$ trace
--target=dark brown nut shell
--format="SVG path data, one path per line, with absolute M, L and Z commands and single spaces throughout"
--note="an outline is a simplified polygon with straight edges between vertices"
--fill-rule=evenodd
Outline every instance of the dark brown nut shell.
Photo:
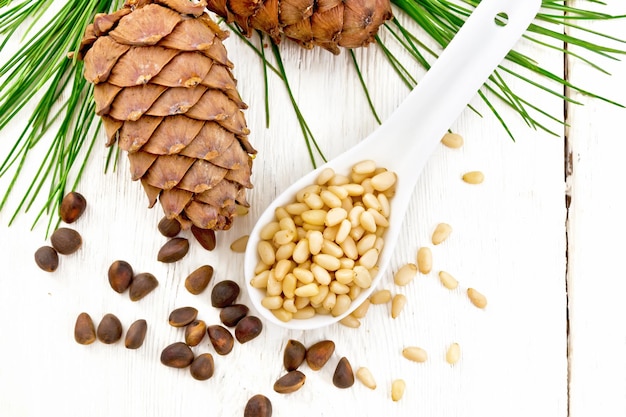
M 53 247 L 49 246 L 42 246 L 35 252 L 34 257 L 36 264 L 43 270 L 47 272 L 54 272 L 58 267 L 59 263 L 59 259 L 57 251 Z
M 134 273 L 132 267 L 128 262 L 122 260 L 118 260 L 113 262 L 110 266 L 108 270 L 108 277 L 109 283 L 112 289 L 118 293 L 122 293 L 128 289 L 133 278 Z
M 287 371 L 291 371 L 296 369 L 302 364 L 305 359 L 306 353 L 306 349 L 304 345 L 300 342 L 296 340 L 291 339 L 287 343 L 284 350 L 283 361 L 284 366 Z
M 189 241 L 185 238 L 176 237 L 171 239 L 162 246 L 158 253 L 157 259 L 161 262 L 166 263 L 172 263 L 177 261 L 181 259 L 188 253 L 189 247 Z
M 139 319 L 132 323 L 129 327 L 126 334 L 125 341 L 125 347 L 129 349 L 137 349 L 143 345 L 147 331 L 147 322 L 143 319 Z
M 228 327 L 233 327 L 237 325 L 239 321 L 245 317 L 248 313 L 249 309 L 246 305 L 240 304 L 233 304 L 223 308 L 220 312 L 220 319 L 223 324 Z
M 303 373 L 297 370 L 293 370 L 284 375 L 276 381 L 273 388 L 276 392 L 284 394 L 294 392 L 301 388 L 305 384 L 306 377 Z
M 96 332 L 94 323 L 92 319 L 88 313 L 82 311 L 77 317 L 74 330 L 74 337 L 76 342 L 83 345 L 88 345 L 92 343 L 96 340 Z
M 261 394 L 257 394 L 250 398 L 247 403 L 244 410 L 244 417 L 272 417 L 272 406 L 271 402 L 268 398 Z
M 119 319 L 114 315 L 109 313 L 104 315 L 97 328 L 97 339 L 106 344 L 111 344 L 116 342 L 120 340 L 122 336 L 122 325 Z
M 330 358 L 334 352 L 335 348 L 334 342 L 328 340 L 324 340 L 316 343 L 307 349 L 306 358 L 307 363 L 309 367 L 313 370 L 318 370 L 322 368 L 327 362 Z
M 193 378 L 197 380 L 206 380 L 212 377 L 214 373 L 214 361 L 213 356 L 209 353 L 204 353 L 197 356 L 193 361 L 190 366 L 190 372 Z
M 164 348 L 160 356 L 161 363 L 167 366 L 175 368 L 184 368 L 188 366 L 193 362 L 194 358 L 193 352 L 189 346 L 182 342 L 176 342 Z
M 181 224 L 175 219 L 170 219 L 164 216 L 159 222 L 157 227 L 159 231 L 163 236 L 171 238 L 176 237 L 180 233 L 181 229 Z
M 191 230 L 193 235 L 201 246 L 207 250 L 210 251 L 214 250 L 216 246 L 216 237 L 214 229 L 203 229 L 196 226 L 192 224 Z
M 189 275 L 187 277 L 184 284 L 187 291 L 192 294 L 197 295 L 203 292 L 207 287 L 213 275 L 214 271 L 213 267 L 209 265 L 205 265 L 198 268 Z
M 170 325 L 174 327 L 182 327 L 186 326 L 192 322 L 197 318 L 198 310 L 193 307 L 182 307 L 174 310 L 170 313 L 168 320 Z
M 68 228 L 59 228 L 53 232 L 50 238 L 51 245 L 57 252 L 64 255 L 68 255 L 74 253 L 81 247 L 82 243 L 82 238 L 80 234 L 76 231 L 72 229 Z
M 81 194 L 77 192 L 72 191 L 65 195 L 60 204 L 59 209 L 59 214 L 62 221 L 66 223 L 70 224 L 76 221 L 84 212 L 86 208 L 87 203 L 85 197 Z
M 205 335 L 207 330 L 207 327 L 205 322 L 201 320 L 195 320 L 187 325 L 185 329 L 185 342 L 190 346 L 197 346 L 201 342 Z
M 212 325 L 207 328 L 207 332 L 212 345 L 216 351 L 220 355 L 226 355 L 231 352 L 234 346 L 234 339 L 232 335 L 228 329 L 220 325 Z
M 254 316 L 246 316 L 239 321 L 235 329 L 235 336 L 240 343 L 245 343 L 255 338 L 262 332 L 263 326 L 261 321 L 258 317 Z
M 133 277 L 129 287 L 129 298 L 133 301 L 137 301 L 143 298 L 155 289 L 158 285 L 158 280 L 153 274 L 149 273 L 140 273 Z
M 213 307 L 219 308 L 223 308 L 230 305 L 234 303 L 240 292 L 240 287 L 236 282 L 229 280 L 224 280 L 219 282 L 213 287 L 211 295 L 211 303 Z
M 333 376 L 333 384 L 337 387 L 342 389 L 351 387 L 355 383 L 355 378 L 353 370 L 350 363 L 346 357 L 342 357 L 338 363 Z

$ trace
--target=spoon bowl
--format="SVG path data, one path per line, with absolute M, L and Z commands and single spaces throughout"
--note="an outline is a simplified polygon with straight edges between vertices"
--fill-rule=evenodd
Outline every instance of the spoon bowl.
M 527 28 L 539 9 L 542 0 L 483 0 L 478 6 L 421 81 L 405 100 L 383 124 L 357 145 L 299 179 L 278 196 L 262 213 L 250 235 L 245 254 L 244 269 L 247 291 L 256 310 L 268 321 L 285 328 L 302 330 L 320 328 L 335 323 L 348 315 L 371 295 L 384 274 L 393 253 L 415 185 L 427 161 L 445 133 L 493 71 L 501 62 Z M 369 288 L 362 290 L 346 312 L 337 316 L 317 314 L 311 318 L 282 321 L 261 304 L 266 292 L 253 287 L 250 283 L 259 260 L 257 249 L 260 239 L 260 230 L 274 219 L 275 209 L 293 202 L 296 192 L 313 183 L 323 169 L 331 168 L 338 174 L 348 175 L 353 165 L 364 160 L 374 160 L 377 165 L 397 174 L 396 192 L 391 202 L 390 224 L 383 237 L 385 243 L 378 260 L 378 272 Z

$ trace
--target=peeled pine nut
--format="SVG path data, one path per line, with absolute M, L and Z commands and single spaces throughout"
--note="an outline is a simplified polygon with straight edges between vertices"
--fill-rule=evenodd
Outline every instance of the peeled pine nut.
M 347 315 L 347 316 L 340 320 L 339 323 L 347 327 L 354 328 L 359 328 L 361 324 L 358 318 L 357 318 L 352 315 Z
M 407 347 L 403 349 L 402 354 L 405 358 L 412 361 L 421 363 L 426 361 L 428 357 L 427 352 L 423 349 L 419 347 Z
M 284 322 L 288 322 L 289 321 L 293 318 L 293 313 L 290 312 L 282 308 L 278 308 L 278 309 L 271 310 L 275 317 Z
M 383 235 L 389 224 L 388 218 L 390 211 L 389 199 L 394 195 L 397 175 L 369 160 L 354 165 L 350 176 L 338 175 L 329 169 L 322 172 L 313 184 L 303 188 L 296 193 L 295 201 L 274 210 L 275 219 L 260 230 L 261 241 L 256 249 L 259 259 L 251 285 L 265 290 L 264 307 L 274 310 L 280 319 L 307 317 L 311 314 L 331 314 L 339 316 L 344 314 L 363 289 L 372 287 L 372 279 L 378 272 L 377 264 L 384 245 Z M 358 316 L 346 319 L 347 324 L 358 325 Z M 399 313 L 404 300 L 399 297 L 394 311 Z M 382 297 L 389 301 L 392 295 L 383 293 Z M 299 310 L 305 308 L 307 313 L 299 314 Z
M 400 379 L 397 379 L 392 382 L 391 393 L 391 397 L 393 401 L 398 401 L 403 397 L 406 386 L 406 384 L 404 380 Z
M 417 253 L 417 262 L 418 270 L 423 274 L 427 274 L 431 272 L 432 266 L 432 253 L 429 247 L 421 247 Z
M 280 308 L 283 304 L 283 299 L 281 296 L 277 295 L 275 296 L 267 296 L 262 299 L 261 304 L 266 308 L 273 310 Z
M 370 297 L 370 303 L 373 304 L 383 304 L 389 302 L 391 299 L 391 293 L 390 291 L 385 289 L 386 290 L 380 290 L 373 293 Z
M 392 318 L 397 318 L 403 309 L 407 301 L 406 296 L 402 294 L 396 294 L 393 298 L 392 300 L 391 315 Z
M 436 227 L 432 235 L 432 244 L 436 245 L 440 244 L 448 238 L 452 231 L 452 227 L 448 224 L 444 223 L 439 223 Z
M 449 347 L 446 353 L 446 361 L 450 364 L 454 364 L 458 362 L 460 358 L 461 350 L 460 352 L 460 347 L 458 343 L 452 343 Z
M 371 160 L 365 160 L 355 164 L 352 168 L 352 172 L 356 174 L 371 174 L 375 171 L 376 167 L 376 165 L 375 161 Z
M 336 302 L 334 306 L 331 311 L 331 314 L 336 317 L 341 315 L 345 313 L 349 308 L 352 302 L 351 298 L 346 294 L 340 294 L 336 296 Z
M 446 147 L 452 148 L 454 149 L 459 148 L 463 145 L 464 141 L 462 136 L 458 134 L 447 132 L 443 137 L 441 141 Z
M 365 317 L 369 308 L 371 304 L 370 300 L 367 299 L 353 311 L 351 315 L 359 319 Z
M 418 270 L 416 265 L 412 263 L 408 263 L 403 266 L 395 273 L 394 278 L 394 283 L 399 286 L 404 286 L 409 284 L 414 278 L 417 274 Z
M 233 252 L 240 253 L 246 252 L 245 251 L 249 237 L 248 235 L 244 235 L 237 239 L 231 243 L 230 248 Z
M 456 289 L 458 286 L 458 282 L 453 276 L 448 273 L 444 271 L 440 271 L 439 273 L 439 277 L 441 282 L 443 286 L 451 290 Z
M 473 304 L 477 307 L 482 309 L 486 307 L 487 305 L 487 300 L 485 296 L 473 288 L 469 288 L 468 287 L 467 292 L 468 297 L 472 303 Z
M 335 176 L 335 171 L 331 168 L 325 168 L 325 169 L 321 171 L 316 180 L 316 184 L 318 185 L 322 185 L 326 184 L 329 180 Z
M 262 262 L 268 265 L 274 264 L 276 262 L 274 249 L 272 245 L 269 241 L 260 241 L 257 247 L 257 251 L 260 258 Z
M 365 367 L 360 367 L 356 372 L 356 376 L 359 381 L 365 386 L 373 390 L 376 389 L 376 383 L 374 378 L 373 375 L 369 369 Z
M 294 294 L 299 297 L 312 297 L 318 295 L 320 291 L 320 288 L 314 283 L 309 283 L 311 284 L 306 284 L 297 288 L 294 290 Z
M 465 173 L 462 178 L 466 183 L 471 184 L 481 184 L 484 180 L 484 174 L 480 171 L 471 171 L 466 173 Z
M 271 240 L 275 233 L 279 230 L 280 230 L 280 226 L 278 222 L 274 221 L 267 224 L 261 229 L 260 234 L 261 239 L 266 240 Z
M 371 182 L 373 188 L 377 191 L 384 191 L 390 188 L 396 183 L 397 177 L 395 173 L 390 171 L 386 171 L 372 177 Z

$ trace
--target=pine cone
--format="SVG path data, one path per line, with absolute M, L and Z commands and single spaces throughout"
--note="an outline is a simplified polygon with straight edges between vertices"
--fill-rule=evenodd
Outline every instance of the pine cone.
M 247 206 L 245 190 L 252 187 L 250 180 L 253 149 L 246 137 L 249 133 L 242 110 L 247 107 L 239 96 L 231 70 L 232 66 L 222 42 L 227 36 L 205 12 L 206 2 L 193 3 L 187 0 L 130 0 L 123 8 L 109 15 L 99 14 L 87 29 L 79 53 L 84 62 L 84 77 L 94 84 L 95 111 L 102 119 L 108 140 L 107 147 L 115 143 L 128 153 L 132 180 L 140 180 L 149 198 L 149 206 L 153 207 L 158 198 L 167 218 L 178 220 L 185 229 L 194 226 L 204 229 L 224 230 L 230 227 L 236 212 L 236 204 Z
M 339 47 L 354 48 L 365 46 L 372 42 L 380 26 L 392 17 L 390 0 L 208 0 L 208 9 L 225 18 L 228 23 L 236 23 L 248 38 L 254 29 L 267 33 L 275 43 L 279 43 L 282 34 L 308 49 L 319 46 L 335 54 L 339 54 Z

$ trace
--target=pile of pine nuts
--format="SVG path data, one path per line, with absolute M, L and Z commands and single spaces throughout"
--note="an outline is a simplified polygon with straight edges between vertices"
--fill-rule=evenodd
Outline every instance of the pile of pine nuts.
M 259 259 L 251 285 L 266 292 L 262 302 L 279 320 L 304 319 L 320 314 L 342 315 L 349 309 L 352 302 L 362 290 L 370 287 L 377 272 L 378 258 L 384 244 L 382 236 L 389 224 L 390 198 L 394 195 L 397 178 L 396 174 L 376 165 L 371 159 L 354 164 L 348 176 L 337 174 L 331 169 L 323 170 L 314 183 L 300 190 L 292 203 L 276 209 L 274 220 L 263 227 L 260 233 L 261 240 L 257 248 Z

